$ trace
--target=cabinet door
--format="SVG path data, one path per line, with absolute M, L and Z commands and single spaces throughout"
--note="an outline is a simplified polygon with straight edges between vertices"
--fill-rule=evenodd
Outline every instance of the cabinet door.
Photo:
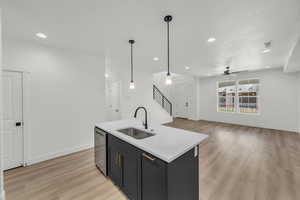
M 113 146 L 110 146 L 109 149 L 109 167 L 108 174 L 111 179 L 117 186 L 121 187 L 122 183 L 122 170 L 121 159 L 121 155 L 118 150 L 118 149 Z
M 136 149 L 130 145 L 126 144 L 126 148 L 123 152 L 122 155 L 123 175 L 122 184 L 123 190 L 130 200 L 138 200 L 138 189 L 139 191 L 138 184 L 138 173 L 140 166 L 140 154 L 138 154 Z
M 130 200 L 139 200 L 140 188 L 140 184 L 138 172 L 139 174 L 141 166 L 140 157 L 141 153 L 138 149 L 127 143 L 113 136 L 109 135 L 108 137 L 109 149 L 109 155 L 110 159 L 108 169 L 109 167 L 109 176 L 114 183 L 125 193 Z
M 141 171 L 142 177 L 142 200 L 166 200 L 167 198 L 167 186 L 166 167 L 166 163 L 153 157 L 148 155 L 148 154 L 143 153 L 142 158 L 142 173 Z

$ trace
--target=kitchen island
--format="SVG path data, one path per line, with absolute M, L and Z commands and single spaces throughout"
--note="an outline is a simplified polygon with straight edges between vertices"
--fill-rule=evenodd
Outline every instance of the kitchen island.
M 153 125 L 147 130 L 145 130 L 140 120 L 130 119 L 97 124 L 96 127 L 106 133 L 106 138 L 107 144 L 106 148 L 107 156 L 107 176 L 132 200 L 199 200 L 199 164 L 198 159 L 199 155 L 198 144 L 209 136 L 206 135 L 160 125 Z

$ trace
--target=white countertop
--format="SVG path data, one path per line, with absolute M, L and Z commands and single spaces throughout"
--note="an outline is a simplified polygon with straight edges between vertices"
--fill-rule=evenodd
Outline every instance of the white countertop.
M 118 138 L 142 150 L 151 154 L 164 161 L 169 163 L 176 159 L 196 146 L 202 141 L 209 136 L 202 134 L 175 128 L 168 127 L 160 125 L 154 125 L 150 124 L 149 130 L 154 129 L 152 133 L 156 134 L 154 136 L 139 140 L 117 131 L 121 129 L 126 128 L 132 127 L 140 129 L 145 130 L 140 120 L 131 119 L 127 120 L 123 120 L 107 122 L 96 124 L 96 127 L 100 128 Z

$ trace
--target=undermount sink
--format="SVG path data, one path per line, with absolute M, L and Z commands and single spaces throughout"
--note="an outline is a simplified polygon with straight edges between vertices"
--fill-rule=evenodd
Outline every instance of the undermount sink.
M 138 129 L 134 128 L 130 127 L 132 128 L 128 128 L 117 130 L 120 132 L 136 139 L 144 139 L 155 135 L 155 134 L 148 132 Z

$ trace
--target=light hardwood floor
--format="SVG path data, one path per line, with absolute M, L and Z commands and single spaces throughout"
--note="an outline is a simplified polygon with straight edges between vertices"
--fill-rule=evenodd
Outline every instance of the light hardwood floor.
M 177 119 L 172 123 L 166 125 L 198 132 L 210 135 L 210 138 L 203 142 L 200 146 L 200 166 L 201 200 L 300 200 L 300 135 L 296 133 L 226 124 L 202 121 L 193 121 Z M 19 168 L 5 172 L 5 188 L 8 200 L 90 200 L 94 199 L 103 200 L 125 200 L 126 198 L 112 182 L 101 175 L 94 165 L 93 149 L 84 151 L 24 168 Z

